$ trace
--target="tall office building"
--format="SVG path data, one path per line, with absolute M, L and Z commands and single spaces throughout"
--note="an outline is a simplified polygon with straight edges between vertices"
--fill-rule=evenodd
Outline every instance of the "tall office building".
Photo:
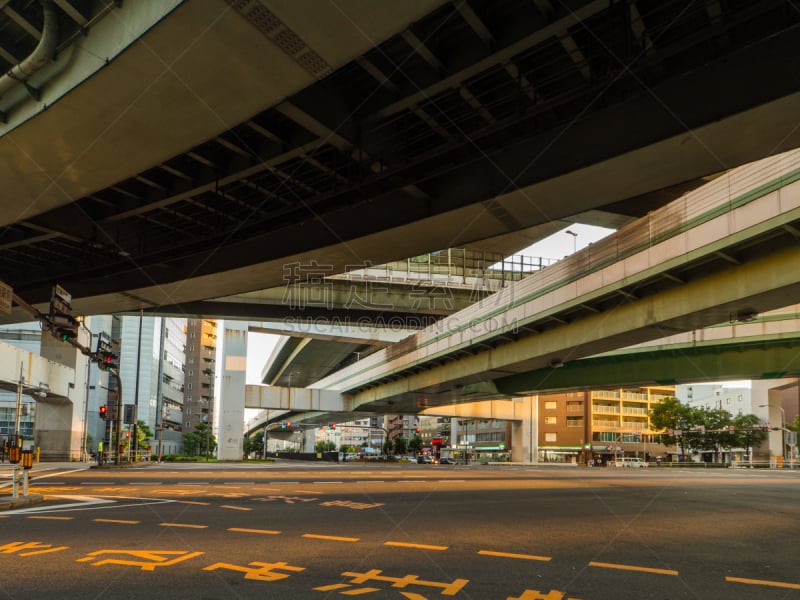
M 186 329 L 186 343 L 183 410 L 183 431 L 192 432 L 200 422 L 205 422 L 213 426 L 214 392 L 217 335 L 217 321 L 208 319 L 188 319 Z
M 182 444 L 185 345 L 186 341 L 186 319 L 136 316 L 123 316 L 120 321 L 119 334 L 113 333 L 121 341 L 120 370 L 123 392 L 123 404 L 135 404 L 137 408 L 137 420 L 142 421 L 153 431 L 152 449 L 154 453 L 171 454 L 180 452 Z

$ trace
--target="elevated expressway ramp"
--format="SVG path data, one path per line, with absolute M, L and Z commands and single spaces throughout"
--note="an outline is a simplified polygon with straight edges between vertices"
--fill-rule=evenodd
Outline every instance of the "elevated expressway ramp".
M 351 410 L 366 409 L 412 413 L 424 407 L 502 396 L 503 380 L 538 369 L 556 369 L 578 359 L 720 323 L 748 322 L 760 313 L 796 304 L 800 296 L 800 152 L 794 151 L 739 168 L 570 257 L 523 280 L 485 300 L 315 383 L 315 388 L 340 391 Z M 796 365 L 775 364 L 774 371 L 797 369 Z M 523 386 L 514 388 L 515 393 L 536 392 Z
M 371 355 L 309 386 L 313 388 L 247 386 L 247 407 L 279 409 L 293 415 L 306 411 L 309 422 L 325 423 L 374 412 L 449 414 L 455 405 L 563 389 L 609 385 L 666 384 L 721 378 L 778 378 L 800 373 L 800 324 L 796 301 L 800 298 L 800 227 L 800 152 L 795 151 L 737 169 L 609 237 L 428 328 Z
M 321 3 L 310 12 L 306 3 L 271 0 L 94 3 L 60 0 L 51 4 L 61 27 L 52 57 L 24 85 L 17 82 L 0 95 L 0 228 L 0 278 L 40 311 L 46 307 L 54 282 L 71 292 L 76 315 L 167 307 L 188 314 L 203 314 L 195 303 L 280 286 L 286 263 L 318 261 L 343 272 L 353 262 L 382 263 L 444 248 L 518 249 L 552 232 L 551 222 L 627 223 L 724 170 L 800 145 L 800 131 L 796 127 L 800 80 L 785 64 L 800 44 L 800 15 L 790 0 L 719 2 L 577 0 L 571 3 L 491 0 Z M 0 10 L 0 58 L 4 71 L 30 52 L 44 26 L 40 2 L 14 2 Z M 30 315 L 17 308 L 0 322 L 26 321 Z M 107 7 L 96 14 L 80 14 L 87 5 Z

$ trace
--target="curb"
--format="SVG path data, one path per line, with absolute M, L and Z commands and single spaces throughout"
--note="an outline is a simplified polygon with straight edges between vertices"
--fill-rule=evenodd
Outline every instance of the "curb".
M 9 510 L 42 502 L 45 498 L 39 494 L 30 494 L 27 496 L 21 496 L 17 498 L 14 498 L 10 496 L 0 497 L 0 511 Z

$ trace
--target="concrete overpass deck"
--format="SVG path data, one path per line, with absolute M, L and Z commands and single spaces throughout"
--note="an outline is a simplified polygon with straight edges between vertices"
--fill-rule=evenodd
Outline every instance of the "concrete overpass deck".
M 71 292 L 77 314 L 98 314 L 196 302 L 281 285 L 284 264 L 317 260 L 340 270 L 363 259 L 376 264 L 454 246 L 504 243 L 518 248 L 545 234 L 550 222 L 598 218 L 625 221 L 645 213 L 722 170 L 800 145 L 796 119 L 800 82 L 784 63 L 798 48 L 800 16 L 790 0 L 751 0 L 721 3 L 576 1 L 569 4 L 507 0 L 500 11 L 491 0 L 357 3 L 352 11 L 329 3 L 310 13 L 300 4 L 268 0 L 173 2 L 109 2 L 110 12 L 91 26 L 91 36 L 77 36 L 29 82 L 42 93 L 34 97 L 20 84 L 0 98 L 7 123 L 0 125 L 0 178 L 7 201 L 0 205 L 0 278 L 41 311 L 56 281 Z M 38 2 L 19 3 L 32 32 L 43 30 Z M 58 0 L 59 21 L 82 21 L 77 1 Z M 9 50 L 0 37 L 0 57 L 9 63 L 31 43 Z M 27 321 L 24 311 L 16 310 L 2 322 Z

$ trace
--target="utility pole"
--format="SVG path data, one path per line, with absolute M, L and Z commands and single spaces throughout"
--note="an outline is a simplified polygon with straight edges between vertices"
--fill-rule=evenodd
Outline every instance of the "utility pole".
M 20 362 L 20 375 L 17 388 L 15 422 L 14 435 L 14 441 L 12 445 L 15 447 L 21 447 L 21 437 L 20 433 L 21 425 L 22 396 L 22 392 L 24 381 L 24 363 Z

